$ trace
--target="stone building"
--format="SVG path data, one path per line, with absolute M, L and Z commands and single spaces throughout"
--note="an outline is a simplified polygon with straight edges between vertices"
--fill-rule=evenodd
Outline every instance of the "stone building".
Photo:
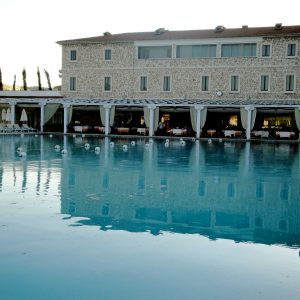
M 144 32 L 117 34 L 106 32 L 102 36 L 57 42 L 62 46 L 62 95 L 71 99 L 100 99 L 111 105 L 135 106 L 150 107 L 150 111 L 159 108 L 161 112 L 168 108 L 187 109 L 196 108 L 194 129 L 199 137 L 204 123 L 199 120 L 207 117 L 207 112 L 227 109 L 231 110 L 247 108 L 242 121 L 244 129 L 249 128 L 247 135 L 250 136 L 250 127 L 255 126 L 253 121 L 257 112 L 261 112 L 270 107 L 278 109 L 284 106 L 291 109 L 291 104 L 299 104 L 300 79 L 299 74 L 299 48 L 300 26 L 284 26 L 277 24 L 273 27 L 250 28 L 244 25 L 240 28 L 230 29 L 220 26 L 210 30 L 170 31 L 161 28 L 153 32 Z M 156 130 L 158 119 L 154 117 L 155 112 L 150 115 L 154 119 L 150 136 Z
M 160 28 L 152 32 L 143 32 L 116 34 L 106 32 L 101 36 L 61 41 L 57 43 L 62 46 L 62 83 L 61 98 L 47 98 L 43 100 L 26 96 L 27 102 L 40 105 L 40 130 L 43 131 L 48 125 L 46 121 L 51 122 L 51 113 L 60 115 L 54 119 L 62 121 L 61 127 L 64 133 L 75 131 L 83 132 L 92 128 L 107 134 L 112 133 L 131 133 L 155 135 L 164 135 L 218 136 L 233 137 L 237 136 L 267 138 L 298 138 L 300 125 L 300 91 L 299 50 L 300 26 L 284 26 L 277 24 L 273 27 L 261 27 L 251 28 L 247 26 L 229 29 L 219 25 L 215 29 L 205 30 L 171 31 Z M 17 107 L 24 99 L 7 97 L 1 92 L 0 105 L 12 104 Z M 12 107 L 10 111 L 19 111 Z
M 62 94 L 67 97 L 111 99 L 140 99 L 217 100 L 221 99 L 236 100 L 254 99 L 259 100 L 282 100 L 299 99 L 299 48 L 300 26 L 293 26 L 285 27 L 279 25 L 269 28 L 249 28 L 245 26 L 238 29 L 229 29 L 219 26 L 213 30 L 171 31 L 160 29 L 153 32 L 117 34 L 106 33 L 102 36 L 98 37 L 57 42 L 62 46 Z

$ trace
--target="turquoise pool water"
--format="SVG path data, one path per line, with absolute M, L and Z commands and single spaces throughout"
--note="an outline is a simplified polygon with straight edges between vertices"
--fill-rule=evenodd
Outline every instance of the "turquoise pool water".
M 131 140 L 114 140 L 113 147 L 108 139 L 69 137 L 0 136 L 0 299 L 9 299 L 222 299 L 299 299 L 300 289 L 300 259 L 299 255 L 300 239 L 300 153 L 297 145 L 204 142 L 196 143 L 188 140 L 184 146 L 178 140 L 171 140 L 168 148 L 162 141 L 134 140 L 137 144 L 131 145 Z M 66 156 L 55 150 L 56 144 L 68 150 Z M 21 146 L 27 157 L 19 157 L 16 149 Z M 96 146 L 100 147 L 99 154 L 94 151 Z M 89 149 L 84 147 L 85 143 L 91 144 Z M 122 150 L 125 143 L 128 151 Z

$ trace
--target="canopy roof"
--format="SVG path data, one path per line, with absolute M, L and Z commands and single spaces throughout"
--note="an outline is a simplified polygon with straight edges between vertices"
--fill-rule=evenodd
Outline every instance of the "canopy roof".
M 100 105 L 129 106 L 144 106 L 153 105 L 163 107 L 163 106 L 182 107 L 201 105 L 209 107 L 240 107 L 248 105 L 252 105 L 256 107 L 291 108 L 300 107 L 300 99 L 290 100 L 274 100 L 270 99 L 266 100 L 244 99 L 214 99 L 208 100 L 186 99 L 103 99 L 93 98 L 89 99 L 79 98 L 47 98 L 43 99 L 31 98 L 14 98 L 13 100 L 10 98 L 0 98 L 0 104 L 9 104 L 12 102 L 16 104 L 43 104 L 41 103 L 50 104 L 75 105 L 79 106 L 80 105 L 85 106 Z

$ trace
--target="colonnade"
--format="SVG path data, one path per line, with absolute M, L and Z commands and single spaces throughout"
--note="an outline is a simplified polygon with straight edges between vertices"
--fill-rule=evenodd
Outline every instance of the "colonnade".
M 246 105 L 240 107 L 243 126 L 245 130 L 246 134 L 246 139 L 250 140 L 251 136 L 251 131 L 253 128 L 256 116 L 256 106 L 252 105 Z M 200 138 L 202 129 L 205 123 L 206 117 L 206 111 L 209 106 L 195 104 L 189 107 L 195 111 L 195 125 L 196 138 Z M 144 106 L 149 109 L 149 137 L 153 136 L 156 129 L 155 122 L 154 123 L 155 115 L 155 110 L 161 106 L 153 104 L 148 104 Z M 67 127 L 69 123 L 69 118 L 70 108 L 72 108 L 72 103 L 50 103 L 56 105 L 62 105 L 64 113 L 63 122 L 63 133 L 66 134 L 67 132 Z M 110 132 L 110 112 L 113 106 L 114 105 L 105 103 L 103 107 L 105 111 L 105 116 L 104 125 L 105 129 L 104 131 L 107 136 Z M 43 132 L 43 128 L 45 123 L 45 106 L 50 104 L 45 101 L 37 101 L 40 108 L 40 132 Z M 11 115 L 11 123 L 14 124 L 16 120 L 16 105 L 19 103 L 15 100 L 12 100 L 7 103 L 10 105 Z M 295 108 L 295 117 L 298 128 L 300 125 L 300 105 Z M 202 113 L 205 111 L 205 114 Z

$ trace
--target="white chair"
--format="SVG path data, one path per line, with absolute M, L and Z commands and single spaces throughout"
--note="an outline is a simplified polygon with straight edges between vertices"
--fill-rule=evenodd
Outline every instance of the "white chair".
M 15 132 L 21 132 L 24 130 L 17 124 L 13 124 L 13 128 Z
M 14 132 L 14 130 L 13 125 L 8 123 L 9 124 L 6 124 L 5 132 L 9 132 L 8 133 Z
M 23 124 L 22 127 L 23 130 L 26 131 L 30 132 L 37 131 L 33 128 L 28 126 L 28 124 Z
M 0 126 L 0 132 L 4 133 L 6 128 L 5 129 L 5 125 L 1 123 Z

